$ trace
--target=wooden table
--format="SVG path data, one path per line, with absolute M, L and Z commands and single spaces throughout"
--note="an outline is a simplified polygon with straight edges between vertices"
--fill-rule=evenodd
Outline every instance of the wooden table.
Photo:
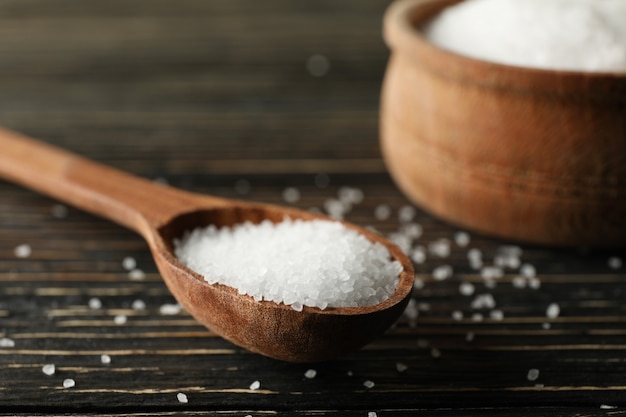
M 143 240 L 125 229 L 32 192 L 5 182 L 0 183 L 0 415 L 29 415 L 360 416 L 499 416 L 622 415 L 626 413 L 626 271 L 617 261 L 626 258 L 625 250 L 555 249 L 521 246 L 522 255 L 496 256 L 518 250 L 505 242 L 473 234 L 466 247 L 456 242 L 459 230 L 418 210 L 414 221 L 424 232 L 411 246 L 421 246 L 426 259 L 415 254 L 418 283 L 410 309 L 388 333 L 362 350 L 325 364 L 288 364 L 249 353 L 210 333 L 186 313 L 161 307 L 175 303 L 158 274 Z M 186 189 L 218 195 L 286 204 L 282 192 L 291 186 L 301 193 L 295 207 L 321 209 L 346 186 L 362 190 L 365 198 L 346 215 L 348 220 L 391 235 L 401 227 L 398 210 L 410 205 L 387 176 L 378 148 L 378 96 L 388 54 L 380 35 L 381 16 L 388 2 L 371 0 L 297 2 L 123 0 L 88 2 L 76 0 L 8 0 L 0 2 L 0 124 L 113 166 Z M 466 255 L 473 248 L 481 250 L 485 267 L 509 259 L 502 277 L 485 280 Z M 129 275 L 121 261 L 132 256 L 146 276 Z M 520 278 L 518 261 L 535 266 L 536 277 Z M 441 281 L 434 278 L 433 270 L 450 264 L 454 275 Z M 13 250 L 24 243 L 31 247 L 30 257 L 17 258 Z M 41 368 L 54 363 L 55 373 L 47 376 Z M 65 379 L 74 379 L 74 387 L 63 388 Z M 314 379 L 304 376 L 309 368 L 317 371 Z M 260 389 L 249 389 L 253 381 L 260 381 Z

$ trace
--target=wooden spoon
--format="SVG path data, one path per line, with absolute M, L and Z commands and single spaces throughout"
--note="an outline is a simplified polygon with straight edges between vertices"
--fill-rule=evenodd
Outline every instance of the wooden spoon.
M 228 226 L 247 221 L 257 223 L 265 219 L 278 223 L 287 216 L 293 219 L 329 219 L 323 215 L 265 204 L 225 199 L 186 192 L 121 172 L 11 131 L 0 130 L 0 176 L 116 222 L 137 232 L 147 241 L 163 279 L 176 299 L 201 323 L 228 340 L 251 351 L 285 361 L 304 362 L 327 360 L 361 347 L 384 332 L 401 314 L 410 297 L 414 278 L 412 264 L 397 247 L 378 235 L 348 223 L 344 225 L 361 233 L 371 241 L 382 243 L 403 267 L 398 287 L 391 297 L 374 306 L 319 309 L 305 306 L 299 313 L 288 306 L 267 301 L 258 302 L 246 295 L 240 295 L 236 289 L 223 285 L 206 283 L 203 277 L 182 265 L 173 254 L 172 241 L 188 230 L 205 225 Z

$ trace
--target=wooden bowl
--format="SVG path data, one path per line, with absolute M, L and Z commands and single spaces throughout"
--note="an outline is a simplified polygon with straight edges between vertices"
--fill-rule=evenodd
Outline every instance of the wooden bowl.
M 433 46 L 421 34 L 418 28 L 445 7 L 458 2 L 449 0 L 404 0 L 392 4 L 385 16 L 384 37 L 392 51 L 386 72 L 381 101 L 381 147 L 388 169 L 401 190 L 416 203 L 437 216 L 462 227 L 513 240 L 561 246 L 582 245 L 616 246 L 626 244 L 626 73 L 592 73 L 524 68 L 487 62 L 458 55 Z

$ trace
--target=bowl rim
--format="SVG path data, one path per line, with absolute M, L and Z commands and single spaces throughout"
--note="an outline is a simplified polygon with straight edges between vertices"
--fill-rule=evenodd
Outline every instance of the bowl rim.
M 424 67 L 445 77 L 464 82 L 474 83 L 486 87 L 537 93 L 541 92 L 565 95 L 577 93 L 605 98 L 613 97 L 626 102 L 626 72 L 599 72 L 540 68 L 519 66 L 489 61 L 460 54 L 440 47 L 430 42 L 419 29 L 419 25 L 424 23 L 446 7 L 459 3 L 464 0 L 396 0 L 388 7 L 383 20 L 383 39 L 394 55 L 395 51 L 411 60 L 416 64 Z

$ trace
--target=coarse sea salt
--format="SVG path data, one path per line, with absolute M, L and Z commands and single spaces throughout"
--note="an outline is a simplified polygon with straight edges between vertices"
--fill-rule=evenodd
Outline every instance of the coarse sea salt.
M 383 245 L 369 241 L 366 237 L 338 222 L 322 220 L 303 221 L 287 219 L 280 223 L 263 222 L 259 224 L 246 223 L 218 229 L 214 226 L 196 229 L 187 233 L 180 239 L 174 241 L 176 255 L 181 262 L 204 277 L 208 283 L 221 283 L 237 289 L 242 294 L 248 294 L 258 301 L 267 300 L 288 305 L 299 311 L 304 305 L 323 309 L 327 307 L 351 307 L 377 304 L 388 298 L 396 289 L 402 269 L 400 262 L 391 259 L 389 251 Z
M 423 34 L 435 45 L 460 54 L 494 62 L 526 67 L 583 71 L 626 71 L 626 26 L 623 21 L 626 14 L 626 3 L 622 0 L 468 0 L 447 8 L 423 27 Z

